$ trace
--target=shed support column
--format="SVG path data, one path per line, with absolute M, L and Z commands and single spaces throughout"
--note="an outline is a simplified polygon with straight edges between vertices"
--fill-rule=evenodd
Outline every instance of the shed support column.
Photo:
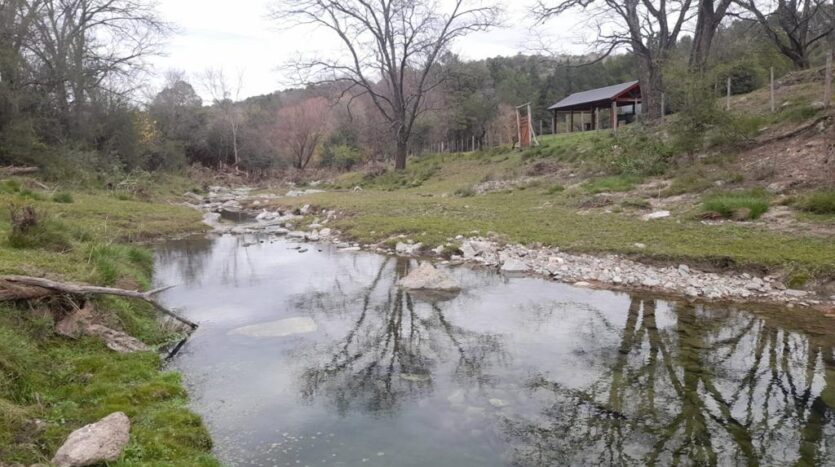
M 617 107 L 617 102 L 613 100 L 611 109 L 612 117 L 612 127 L 613 131 L 617 131 L 618 124 Z
M 599 131 L 600 127 L 600 110 L 602 110 L 598 107 L 594 109 L 595 115 L 594 129 Z
M 569 123 L 569 132 L 574 132 L 574 112 L 572 109 L 570 112 Z

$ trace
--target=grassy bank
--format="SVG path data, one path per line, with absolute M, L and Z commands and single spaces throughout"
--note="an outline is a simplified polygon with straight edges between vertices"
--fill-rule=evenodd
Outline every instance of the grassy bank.
M 370 177 L 361 173 L 347 174 L 337 179 L 332 187 L 343 191 L 321 193 L 278 203 L 292 205 L 309 204 L 338 210 L 346 214 L 334 225 L 355 239 L 365 242 L 379 242 L 401 233 L 432 248 L 458 235 L 497 233 L 509 241 L 527 244 L 540 243 L 575 252 L 606 253 L 625 253 L 649 259 L 727 266 L 765 268 L 823 278 L 835 276 L 835 244 L 826 236 L 776 232 L 757 225 L 729 221 L 718 225 L 708 225 L 700 219 L 707 201 L 722 201 L 711 190 L 693 195 L 691 202 L 673 205 L 671 218 L 647 222 L 640 218 L 650 210 L 651 202 L 663 201 L 662 189 L 642 191 L 637 186 L 657 180 L 668 183 L 680 174 L 675 172 L 656 176 L 626 174 L 613 176 L 599 169 L 603 164 L 590 157 L 584 160 L 576 154 L 591 154 L 609 135 L 592 134 L 546 139 L 543 147 L 522 153 L 505 148 L 482 153 L 433 155 L 415 160 L 404 173 Z M 831 216 L 819 216 L 811 221 L 827 225 Z M 493 182 L 492 191 L 480 194 L 479 187 L 489 186 Z M 553 164 L 550 173 L 542 174 L 543 165 Z M 346 190 L 353 186 L 363 186 L 363 191 Z M 732 181 L 727 181 L 722 190 L 730 189 Z
M 54 335 L 54 311 L 68 305 L 56 298 L 38 303 L 0 304 L 0 463 L 46 463 L 71 431 L 115 411 L 125 411 L 133 423 L 130 442 L 122 459 L 112 465 L 218 465 L 210 453 L 211 441 L 199 417 L 187 410 L 185 390 L 177 374 L 163 371 L 157 353 L 116 354 L 92 337 L 73 340 Z M 6 211 L 8 206 L 33 207 L 38 217 L 37 227 L 15 237 L 7 211 L 0 217 L 0 272 L 48 276 L 53 278 L 127 287 L 148 287 L 152 271 L 152 253 L 134 242 L 201 230 L 199 213 L 184 207 L 171 205 L 151 194 L 143 201 L 119 192 L 102 191 L 53 193 L 37 189 L 26 179 L 3 183 L 0 205 Z M 157 313 L 147 304 L 116 298 L 102 298 L 95 301 L 96 317 L 111 327 L 120 329 L 152 346 L 166 344 L 177 336 L 161 327 L 156 319 Z

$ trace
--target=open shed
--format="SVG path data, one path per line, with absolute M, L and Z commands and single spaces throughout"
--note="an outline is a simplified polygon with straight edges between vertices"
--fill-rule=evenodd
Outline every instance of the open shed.
M 553 113 L 552 124 L 554 133 L 558 133 L 559 124 L 562 116 L 566 121 L 567 132 L 594 130 L 607 128 L 616 129 L 622 123 L 629 123 L 635 120 L 640 112 L 642 97 L 640 85 L 638 80 L 580 92 L 570 95 L 548 108 Z M 605 119 L 600 115 L 608 112 Z

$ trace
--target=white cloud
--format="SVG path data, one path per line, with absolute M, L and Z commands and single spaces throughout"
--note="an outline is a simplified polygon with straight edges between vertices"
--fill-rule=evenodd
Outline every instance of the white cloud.
M 161 0 L 159 6 L 163 18 L 177 26 L 180 32 L 170 39 L 166 49 L 166 55 L 153 60 L 155 71 L 160 75 L 168 69 L 184 70 L 194 82 L 206 68 L 221 67 L 231 74 L 244 73 L 244 86 L 242 97 L 264 94 L 287 87 L 290 77 L 282 72 L 281 65 L 301 54 L 325 50 L 335 47 L 333 39 L 323 30 L 300 29 L 280 30 L 268 16 L 269 6 L 274 0 L 239 0 L 233 3 L 226 0 Z M 512 55 L 532 49 L 534 37 L 531 31 L 533 20 L 528 17 L 526 4 L 508 1 L 505 6 L 506 14 L 505 27 L 469 35 L 453 45 L 453 50 L 464 58 L 479 59 L 501 55 Z M 550 23 L 543 28 L 551 32 L 558 31 L 559 37 L 567 37 L 574 21 L 569 16 Z M 579 45 L 565 40 L 563 50 L 580 51 Z

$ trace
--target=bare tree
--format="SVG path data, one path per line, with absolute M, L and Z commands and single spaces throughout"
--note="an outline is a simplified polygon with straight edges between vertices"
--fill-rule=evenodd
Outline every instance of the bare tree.
M 757 22 L 762 28 L 765 34 L 783 55 L 790 59 L 797 69 L 805 69 L 810 66 L 809 55 L 819 45 L 823 44 L 825 38 L 831 34 L 835 26 L 830 16 L 835 8 L 830 0 L 776 0 L 776 7 L 772 8 L 775 2 L 771 1 L 767 2 L 754 0 L 735 0 L 748 14 L 744 19 Z
M 427 93 L 439 85 L 443 77 L 436 66 L 437 60 L 453 41 L 474 31 L 485 30 L 496 24 L 499 12 L 498 7 L 475 0 L 454 0 L 448 9 L 432 0 L 285 0 L 272 11 L 275 18 L 291 25 L 313 25 L 329 30 L 338 38 L 345 53 L 341 57 L 313 59 L 295 64 L 301 73 L 300 81 L 307 83 L 342 83 L 344 94 L 352 97 L 367 95 L 393 131 L 395 142 L 395 169 L 405 168 L 413 127 L 417 118 L 426 110 L 423 105 Z
M 689 61 L 691 69 L 698 70 L 704 70 L 708 60 L 713 40 L 722 21 L 727 15 L 734 0 L 698 0 L 698 11 L 691 53 Z
M 234 82 L 230 82 L 222 68 L 209 68 L 203 73 L 202 84 L 205 90 L 211 97 L 215 108 L 220 114 L 229 131 L 231 138 L 233 157 L 233 164 L 236 170 L 240 162 L 239 149 L 239 131 L 244 117 L 242 109 L 238 103 L 243 86 L 243 72 L 239 71 Z
M 24 45 L 35 72 L 35 82 L 51 92 L 65 128 L 76 132 L 84 120 L 82 113 L 90 101 L 100 95 L 116 94 L 123 96 L 133 90 L 132 81 L 145 66 L 144 58 L 160 52 L 161 40 L 170 30 L 170 26 L 159 18 L 155 9 L 155 2 L 148 0 L 34 0 L 31 4 L 39 4 L 33 22 L 33 38 Z
M 275 132 L 274 142 L 280 147 L 280 152 L 288 152 L 294 167 L 301 170 L 305 169 L 311 160 L 321 140 L 325 136 L 329 126 L 329 104 L 327 99 L 323 97 L 314 97 L 282 108 L 278 111 L 277 120 L 274 128 Z
M 596 45 L 601 59 L 624 45 L 639 59 L 641 74 L 640 78 L 643 97 L 643 110 L 650 119 L 662 116 L 661 97 L 663 90 L 662 69 L 677 41 L 683 27 L 692 15 L 691 6 L 692 0 L 560 0 L 556 1 L 540 0 L 534 10 L 535 15 L 541 22 L 573 10 L 579 9 L 588 12 L 589 21 L 595 22 L 598 29 L 598 39 Z

